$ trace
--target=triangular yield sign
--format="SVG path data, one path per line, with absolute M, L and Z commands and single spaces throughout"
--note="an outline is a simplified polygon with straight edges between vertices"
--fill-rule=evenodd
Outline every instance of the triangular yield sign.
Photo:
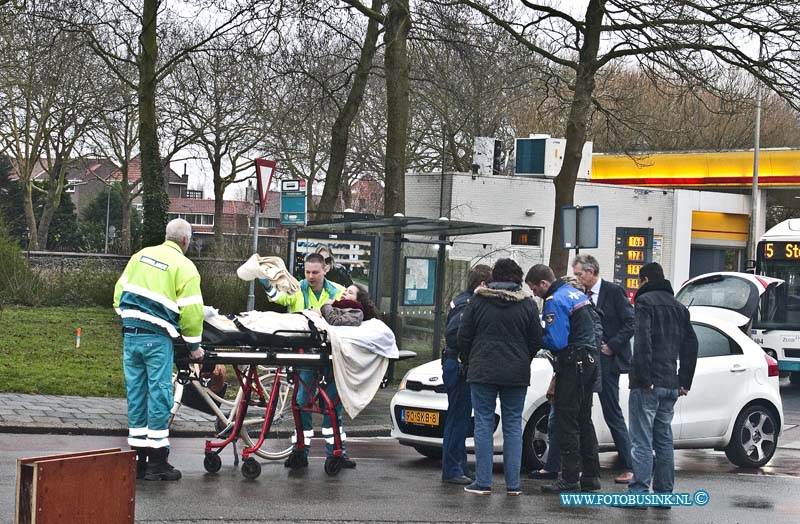
M 255 159 L 257 179 L 257 187 L 259 198 L 260 213 L 263 213 L 265 209 L 272 179 L 276 164 L 276 161 L 263 158 Z

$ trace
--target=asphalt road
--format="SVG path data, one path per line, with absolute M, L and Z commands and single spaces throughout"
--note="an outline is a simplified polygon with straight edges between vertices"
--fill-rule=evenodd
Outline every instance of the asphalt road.
M 499 463 L 495 469 L 495 495 L 483 497 L 464 493 L 459 486 L 443 485 L 439 480 L 439 464 L 389 439 L 353 439 L 348 443 L 349 455 L 358 461 L 358 469 L 343 471 L 336 477 L 329 477 L 323 472 L 322 443 L 315 440 L 309 469 L 291 472 L 278 463 L 264 463 L 260 478 L 248 482 L 232 464 L 232 455 L 227 449 L 222 454 L 223 466 L 219 474 L 207 474 L 203 468 L 202 439 L 173 439 L 172 463 L 185 473 L 181 482 L 138 482 L 136 497 L 136 522 L 152 524 L 164 522 L 229 523 L 273 522 L 526 522 L 560 523 L 609 521 L 634 522 L 772 523 L 800 523 L 800 505 L 796 500 L 800 479 L 800 430 L 788 429 L 771 464 L 758 471 L 737 470 L 720 451 L 700 450 L 676 451 L 676 492 L 708 491 L 711 499 L 706 506 L 643 511 L 615 508 L 564 508 L 558 497 L 540 494 L 540 482 L 524 479 L 522 497 L 506 497 Z M 20 457 L 126 445 L 123 437 L 87 437 L 3 434 L 0 441 L 0 523 L 13 522 L 15 487 L 15 460 Z M 782 387 L 787 423 L 791 428 L 800 422 L 800 388 Z M 612 484 L 613 470 L 604 471 L 603 491 L 623 491 L 625 487 Z M 600 456 L 604 466 L 611 467 L 615 454 L 607 453 Z

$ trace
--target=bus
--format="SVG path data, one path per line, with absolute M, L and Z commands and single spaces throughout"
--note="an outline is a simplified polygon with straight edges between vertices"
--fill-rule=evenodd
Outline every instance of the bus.
M 756 274 L 776 278 L 783 281 L 782 285 L 775 286 L 762 295 L 758 311 L 754 319 L 751 330 L 751 336 L 769 354 L 778 361 L 779 371 L 790 373 L 790 379 L 793 384 L 800 384 L 800 219 L 788 219 L 771 228 L 761 238 L 757 246 L 756 261 Z

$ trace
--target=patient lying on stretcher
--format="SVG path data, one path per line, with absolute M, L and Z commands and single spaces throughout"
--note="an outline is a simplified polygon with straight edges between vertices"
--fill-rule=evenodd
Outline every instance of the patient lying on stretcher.
M 374 318 L 380 318 L 376 307 L 372 301 L 366 288 L 358 284 L 353 284 L 345 289 L 341 299 L 337 301 L 329 301 L 319 310 L 310 310 L 323 317 L 328 324 L 335 326 L 360 326 L 362 322 Z

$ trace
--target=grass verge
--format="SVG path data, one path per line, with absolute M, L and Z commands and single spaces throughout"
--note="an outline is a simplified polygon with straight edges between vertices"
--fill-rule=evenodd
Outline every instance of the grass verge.
M 98 396 L 125 397 L 125 389 L 122 368 L 122 356 L 121 323 L 113 309 L 96 307 L 78 308 L 50 307 L 6 307 L 0 310 L 0 391 L 57 395 Z M 81 328 L 81 348 L 76 348 L 76 329 Z
M 82 308 L 6 306 L 0 309 L 0 392 L 58 395 L 125 397 L 125 387 L 122 369 L 122 341 L 120 320 L 111 308 L 89 307 Z M 417 358 L 395 363 L 393 388 L 408 370 L 426 362 L 430 357 L 430 343 L 406 341 L 404 348 L 419 352 Z M 81 327 L 81 348 L 76 348 L 76 329 Z M 229 371 L 228 380 L 235 386 L 234 373 Z

